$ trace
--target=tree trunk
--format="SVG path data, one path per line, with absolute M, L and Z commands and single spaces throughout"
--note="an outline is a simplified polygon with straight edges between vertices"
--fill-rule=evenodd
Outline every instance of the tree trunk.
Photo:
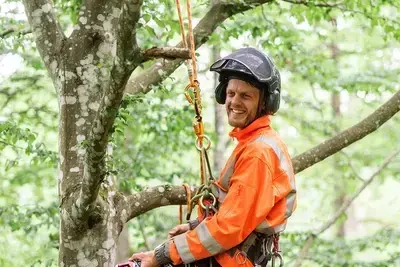
M 61 216 L 60 237 L 59 260 L 60 266 L 83 266 L 87 267 L 106 266 L 113 266 L 116 258 L 116 245 L 121 228 L 115 221 L 115 218 L 116 210 L 105 204 L 99 211 L 98 217 L 92 216 L 89 222 L 88 229 L 81 231 L 77 231 L 71 220 L 65 216 Z M 106 217 L 101 218 L 102 214 Z
M 335 123 L 335 127 L 334 129 L 336 135 L 340 132 L 340 124 L 339 126 L 341 115 L 341 101 L 340 92 L 334 91 L 331 96 L 331 103 L 333 120 Z M 345 190 L 346 186 L 346 181 L 342 178 L 338 177 L 337 181 L 334 186 L 334 192 L 336 192 L 336 196 L 334 202 L 334 207 L 335 211 L 339 209 L 343 204 L 346 198 L 346 194 Z M 338 63 L 339 51 L 340 53 L 337 43 L 333 42 L 331 45 L 332 59 L 333 59 L 337 69 L 339 69 Z M 343 238 L 345 237 L 345 221 L 340 221 L 337 229 L 336 230 L 335 236 Z M 335 160 L 333 164 L 335 170 L 341 170 L 340 161 L 340 155 L 335 155 L 333 159 Z M 334 31 L 336 34 L 336 20 L 335 19 L 334 25 L 335 29 Z
M 119 238 L 117 244 L 117 251 L 116 262 L 122 262 L 127 261 L 127 259 L 131 256 L 130 253 L 130 237 L 129 239 L 130 234 L 128 226 L 128 224 L 125 224 L 122 231 L 119 236 Z
M 336 194 L 334 202 L 334 211 L 338 210 L 343 204 L 346 198 L 345 187 L 346 189 L 346 182 L 341 177 L 337 177 L 336 182 L 334 186 L 334 191 Z M 341 103 L 340 93 L 334 92 L 331 96 L 331 105 L 333 112 L 333 120 L 336 122 L 335 133 L 339 133 L 339 129 L 338 125 L 341 115 L 341 111 L 340 107 Z M 337 229 L 336 230 L 335 236 L 341 238 L 345 237 L 345 221 L 340 221 Z M 334 161 L 333 166 L 334 164 L 334 170 L 340 170 L 341 168 L 339 163 L 340 159 L 340 155 L 335 155 L 333 159 Z

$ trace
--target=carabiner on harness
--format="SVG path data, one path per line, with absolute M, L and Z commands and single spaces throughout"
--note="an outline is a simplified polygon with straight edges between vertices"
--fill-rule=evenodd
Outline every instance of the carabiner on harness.
M 272 257 L 271 261 L 272 265 L 272 267 L 275 267 L 276 260 L 279 260 L 279 267 L 283 267 L 284 265 L 284 263 L 282 255 L 278 252 L 277 252 L 273 254 Z

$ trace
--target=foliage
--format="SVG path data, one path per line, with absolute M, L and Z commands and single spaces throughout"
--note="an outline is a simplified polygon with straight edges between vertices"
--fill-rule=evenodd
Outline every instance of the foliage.
M 398 85 L 400 52 L 399 48 L 400 28 L 398 23 L 399 5 L 394 1 L 361 1 L 345 0 L 337 7 L 320 7 L 326 1 L 309 1 L 305 4 L 294 4 L 284 1 L 275 1 L 229 19 L 211 36 L 205 48 L 200 49 L 199 65 L 205 70 L 208 65 L 209 47 L 216 46 L 226 52 L 245 44 L 263 48 L 272 56 L 282 71 L 283 93 L 281 108 L 273 123 L 288 145 L 292 155 L 298 154 L 359 121 L 373 111 L 399 89 Z M 7 66 L 0 69 L 0 174 L 2 178 L 0 186 L 0 220 L 1 236 L 5 237 L 0 243 L 0 265 L 29 264 L 40 266 L 55 265 L 57 260 L 58 220 L 56 173 L 57 127 L 57 99 L 42 62 L 35 48 L 19 3 L 15 1 L 3 1 L 1 6 L 0 27 L 0 62 L 16 54 L 22 62 L 13 73 L 5 75 Z M 145 187 L 165 183 L 181 184 L 184 180 L 193 184 L 197 182 L 198 164 L 191 124 L 193 112 L 182 94 L 186 76 L 179 69 L 172 77 L 145 95 L 126 96 L 119 111 L 110 142 L 111 151 L 108 156 L 108 171 L 116 175 L 121 189 L 126 192 L 138 191 Z M 379 130 L 352 146 L 297 176 L 299 192 L 299 206 L 282 239 L 282 244 L 288 266 L 293 264 L 311 231 L 323 224 L 338 207 L 334 203 L 341 197 L 347 197 L 353 193 L 399 142 L 400 119 L 395 117 Z M 353 206 L 362 216 L 351 210 L 336 223 L 336 228 L 344 224 L 347 232 L 344 239 L 331 229 L 322 236 L 316 237 L 304 264 L 310 266 L 394 266 L 399 265 L 398 222 L 393 219 L 400 215 L 398 209 L 393 209 L 392 202 L 398 200 L 396 189 L 400 180 L 400 161 L 398 157 L 380 175 L 368 191 Z M 180 41 L 180 35 L 174 1 L 145 0 L 137 35 L 142 49 L 157 46 L 174 45 Z M 167 207 L 141 215 L 139 219 L 145 226 L 142 233 L 137 217 L 130 224 L 133 250 L 144 250 L 144 235 L 152 247 L 165 238 L 166 231 L 177 222 L 177 207 Z M 58 15 L 65 29 L 70 29 L 77 19 L 81 1 L 55 0 Z M 208 1 L 196 1 L 194 8 L 194 19 L 200 19 L 209 5 Z M 333 95 L 340 95 L 340 115 L 334 114 L 331 100 Z M 200 77 L 207 96 L 213 89 L 206 73 Z M 210 98 L 204 97 L 206 116 L 212 116 Z M 355 228 L 350 224 L 354 216 L 357 223 Z M 370 224 L 361 220 L 378 221 Z

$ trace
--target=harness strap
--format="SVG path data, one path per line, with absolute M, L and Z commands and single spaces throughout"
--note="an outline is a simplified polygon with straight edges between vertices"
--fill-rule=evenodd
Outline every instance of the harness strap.
M 271 259 L 273 254 L 272 249 L 274 239 L 274 235 L 267 236 L 263 234 L 255 232 L 252 232 L 242 243 L 235 247 L 234 247 L 226 252 L 232 257 L 237 257 L 237 254 L 241 254 L 249 260 L 256 266 L 260 266 L 265 267 Z
M 246 254 L 247 255 L 251 246 L 255 244 L 258 237 L 256 233 L 252 232 L 245 240 L 240 247 L 240 250 Z

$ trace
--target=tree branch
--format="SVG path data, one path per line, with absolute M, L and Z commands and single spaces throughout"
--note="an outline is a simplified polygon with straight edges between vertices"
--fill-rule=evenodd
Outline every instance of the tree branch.
M 119 22 L 119 28 L 117 34 L 117 50 L 116 52 L 117 58 L 114 62 L 114 64 L 117 68 L 125 65 L 129 67 L 133 60 L 139 55 L 139 51 L 136 38 L 136 25 L 140 17 L 140 11 L 142 4 L 143 0 L 125 0 L 122 6 L 122 11 Z M 135 67 L 130 66 L 130 70 L 129 75 Z M 122 63 L 123 65 L 117 65 Z
M 364 120 L 345 131 L 315 147 L 308 151 L 301 154 L 293 159 L 293 166 L 296 174 L 307 168 L 313 165 L 344 148 L 379 128 L 386 121 L 399 111 L 400 107 L 400 90 L 389 100 Z M 119 211 L 125 210 L 126 214 L 122 220 L 125 222 L 141 214 L 158 207 L 169 205 L 182 205 L 186 204 L 186 192 L 182 186 L 177 186 L 165 185 L 154 188 L 126 197 L 124 202 L 122 202 L 118 208 Z
M 65 37 L 55 15 L 52 3 L 48 0 L 24 0 L 23 2 L 28 19 L 33 33 L 36 39 L 36 44 L 40 54 L 43 59 L 53 81 L 57 78 L 56 71 L 57 67 L 60 66 L 61 60 L 59 57 L 59 52 L 62 46 L 62 43 Z
M 181 204 L 183 205 L 187 203 L 186 191 L 184 187 L 182 186 L 160 185 L 155 187 L 149 188 L 135 194 L 123 197 L 123 201 L 119 201 L 119 207 L 117 208 L 121 215 L 121 221 L 124 223 L 150 210 L 160 207 L 170 205 L 177 205 Z M 192 187 L 191 188 L 192 195 L 194 195 L 196 188 Z
M 246 0 L 239 3 L 230 1 L 219 1 L 214 5 L 210 9 L 200 21 L 194 30 L 194 34 L 196 49 L 198 48 L 207 41 L 209 37 L 220 24 L 228 18 L 236 14 L 249 10 L 257 6 L 273 1 L 271 0 Z M 125 90 L 128 94 L 146 93 L 151 90 L 151 86 L 161 82 L 180 66 L 183 61 L 182 58 L 170 61 L 159 61 L 154 64 L 136 77 L 131 77 Z M 182 47 L 182 43 L 180 43 L 175 47 Z
M 106 90 L 102 99 L 95 119 L 94 119 L 88 140 L 88 145 L 85 157 L 83 181 L 77 205 L 81 215 L 90 213 L 99 191 L 100 186 L 106 175 L 105 158 L 107 148 L 110 129 L 111 129 L 118 111 L 123 95 L 125 86 L 128 79 L 134 68 L 140 64 L 141 60 L 140 51 L 137 45 L 135 28 L 140 16 L 141 0 L 125 1 L 122 5 L 122 12 L 119 17 L 119 21 L 116 44 L 117 43 L 116 54 L 110 74 L 111 76 L 110 85 Z
M 379 108 L 366 118 L 357 124 L 347 129 L 335 136 L 327 140 L 313 148 L 293 158 L 293 164 L 296 173 L 297 173 L 317 163 L 334 154 L 344 148 L 368 135 L 376 130 L 393 116 L 400 110 L 400 91 L 397 91 L 392 98 L 382 105 Z
M 146 61 L 152 58 L 156 58 L 175 59 L 190 59 L 191 57 L 190 50 L 185 48 L 167 47 L 154 47 L 143 51 L 143 53 Z
M 365 182 L 365 180 L 359 175 L 357 171 L 354 167 L 352 163 L 351 157 L 344 152 L 345 151 L 340 151 L 342 155 L 344 155 L 346 157 L 348 164 L 348 165 L 350 168 L 354 176 L 359 180 L 363 182 Z
M 307 6 L 322 7 L 328 7 L 332 8 L 333 7 L 337 7 L 343 4 L 343 2 L 328 4 L 330 3 L 316 3 L 308 1 L 302 0 L 282 0 L 282 1 L 294 4 L 298 4 Z
M 17 35 L 22 36 L 20 35 L 25 35 L 33 32 L 30 30 L 21 30 L 21 31 L 16 28 L 18 27 L 12 27 L 0 33 L 0 38 L 4 38 L 13 33 L 17 33 Z
M 330 220 L 329 220 L 316 231 L 307 238 L 305 245 L 302 249 L 299 256 L 296 261 L 295 266 L 300 267 L 303 261 L 307 255 L 307 253 L 310 248 L 313 241 L 316 237 L 320 235 L 332 226 L 348 208 L 353 202 L 360 194 L 374 179 L 400 152 L 399 148 L 392 152 L 384 161 L 381 165 L 368 179 L 364 181 L 363 185 L 346 201 L 340 207 L 335 213 Z

